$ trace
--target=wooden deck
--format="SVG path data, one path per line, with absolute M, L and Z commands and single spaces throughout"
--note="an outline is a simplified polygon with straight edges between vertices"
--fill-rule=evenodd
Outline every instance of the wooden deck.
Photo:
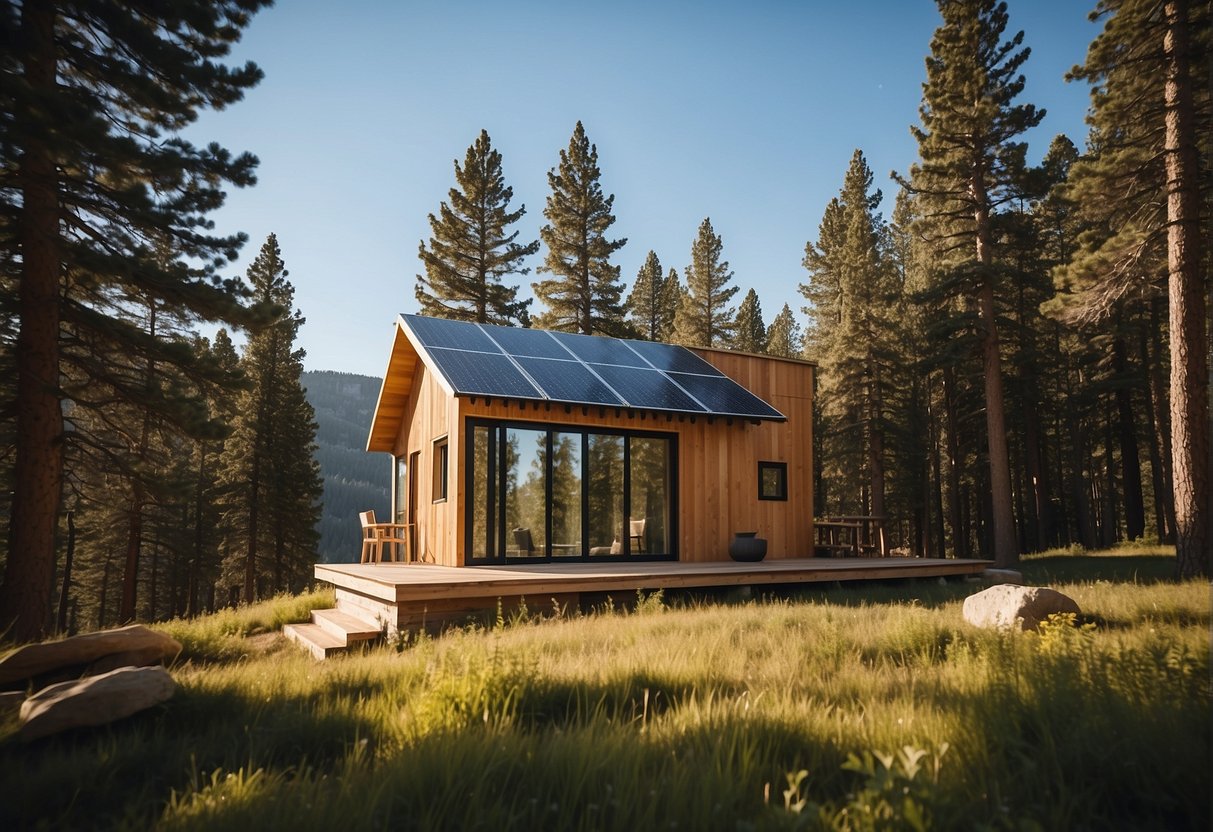
M 338 609 L 368 621 L 378 621 L 388 632 L 441 622 L 482 609 L 492 609 L 499 599 L 508 607 L 525 598 L 534 606 L 547 604 L 551 598 L 563 604 L 576 602 L 581 595 L 675 588 L 700 588 L 958 576 L 980 573 L 992 564 L 985 560 L 910 558 L 849 558 L 773 559 L 755 563 L 715 562 L 699 563 L 681 562 L 530 564 L 454 568 L 429 564 L 392 563 L 362 564 L 316 564 L 315 578 L 336 586 Z

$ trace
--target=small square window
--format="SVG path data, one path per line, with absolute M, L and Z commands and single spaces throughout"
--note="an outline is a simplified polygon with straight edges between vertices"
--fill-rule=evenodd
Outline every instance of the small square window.
M 448 438 L 444 436 L 433 443 L 433 468 L 432 501 L 437 502 L 445 501 L 448 497 L 449 450 L 448 443 Z
M 787 463 L 777 462 L 760 462 L 758 464 L 758 496 L 760 500 L 768 500 L 787 501 Z

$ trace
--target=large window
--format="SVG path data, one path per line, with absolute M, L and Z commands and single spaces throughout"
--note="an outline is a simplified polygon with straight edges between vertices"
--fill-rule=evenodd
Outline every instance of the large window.
M 571 559 L 674 559 L 676 438 L 671 435 L 558 426 L 468 420 L 467 495 L 467 552 L 470 562 Z

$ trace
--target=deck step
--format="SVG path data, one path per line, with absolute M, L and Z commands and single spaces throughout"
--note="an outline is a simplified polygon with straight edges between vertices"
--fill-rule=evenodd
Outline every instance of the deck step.
M 309 623 L 305 624 L 288 624 L 284 626 L 283 632 L 286 637 L 308 650 L 316 658 L 322 660 L 335 653 L 344 651 L 348 649 L 346 640 L 332 634 L 318 624 Z
M 318 609 L 312 611 L 311 615 L 313 623 L 318 625 L 333 635 L 344 640 L 347 647 L 350 642 L 375 640 L 383 633 L 381 627 L 343 611 L 336 609 Z

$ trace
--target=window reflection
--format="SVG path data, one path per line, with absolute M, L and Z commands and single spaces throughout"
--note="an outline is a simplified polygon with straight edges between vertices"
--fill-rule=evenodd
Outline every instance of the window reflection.
M 547 431 L 542 431 L 507 428 L 505 444 L 505 485 L 506 557 L 534 557 L 546 554 L 546 457 Z
M 599 433 L 567 426 L 537 429 L 505 424 L 473 423 L 469 432 L 467 540 L 469 558 L 485 560 L 652 557 L 673 556 L 675 531 L 673 471 L 676 447 L 672 438 L 624 433 Z
M 630 441 L 630 500 L 629 545 L 632 554 L 667 554 L 671 552 L 669 536 L 670 473 L 669 442 L 664 439 L 631 436 Z
M 589 550 L 590 556 L 601 555 L 623 555 L 623 501 L 624 439 L 620 436 L 597 434 L 590 434 L 588 438 Z
M 582 544 L 582 434 L 552 432 L 552 465 L 551 469 L 552 485 L 551 505 L 552 557 L 581 556 L 584 552 Z

